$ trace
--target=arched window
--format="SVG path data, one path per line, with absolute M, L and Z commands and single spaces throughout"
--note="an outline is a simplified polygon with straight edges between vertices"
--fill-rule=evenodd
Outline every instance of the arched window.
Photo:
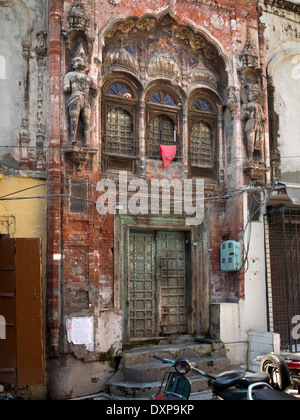
M 214 177 L 216 165 L 216 125 L 217 117 L 215 109 L 205 97 L 197 96 L 191 103 L 189 114 L 189 157 L 190 171 L 192 176 L 201 176 Z
M 175 161 L 179 159 L 181 154 L 180 135 L 180 108 L 178 105 L 178 99 L 170 92 L 166 90 L 155 90 L 149 95 L 149 99 L 147 103 L 148 109 L 147 115 L 148 121 L 147 152 L 149 158 L 160 160 L 160 145 L 177 145 L 177 153 Z
M 155 92 L 153 96 L 151 98 L 151 102 L 154 103 L 161 105 L 175 106 L 175 104 L 173 98 L 168 93 L 164 92 Z
M 192 124 L 192 128 L 190 146 L 190 157 L 192 165 L 199 165 L 205 167 L 211 167 L 213 164 L 213 147 L 212 130 L 209 124 L 203 121 L 197 121 Z
M 126 86 L 122 84 L 113 84 L 108 90 L 108 94 L 116 96 L 119 96 L 127 98 L 131 98 L 132 95 L 131 94 L 127 86 Z
M 193 109 L 209 113 L 213 112 L 212 111 L 209 104 L 206 102 L 202 100 L 198 100 L 194 102 Z
M 132 156 L 134 155 L 133 132 L 133 127 L 131 114 L 127 111 L 120 107 L 116 108 L 112 108 L 108 111 L 106 125 L 105 152 Z
M 109 169 L 122 169 L 130 171 L 135 171 L 135 160 L 138 153 L 138 147 L 136 137 L 136 109 L 137 105 L 136 94 L 130 85 L 122 81 L 114 80 L 116 81 L 106 83 L 103 89 L 103 123 L 102 127 L 103 161 L 104 170 Z
M 175 125 L 171 118 L 166 115 L 159 115 L 152 118 L 150 122 L 149 139 L 148 137 L 149 145 L 149 157 L 152 159 L 160 159 L 160 152 L 159 145 L 174 145 L 174 136 L 176 144 L 176 134 Z

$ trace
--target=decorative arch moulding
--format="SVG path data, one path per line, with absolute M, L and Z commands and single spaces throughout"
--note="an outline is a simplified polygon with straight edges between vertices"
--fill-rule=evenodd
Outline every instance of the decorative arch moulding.
M 225 53 L 224 47 L 213 41 L 203 32 L 196 32 L 189 26 L 179 24 L 169 14 L 162 17 L 156 18 L 152 16 L 137 18 L 131 17 L 124 20 L 115 22 L 106 30 L 104 42 L 100 51 L 102 66 L 102 77 L 112 71 L 129 72 L 135 76 L 139 74 L 138 78 L 144 80 L 146 72 L 149 78 L 155 78 L 165 76 L 169 79 L 179 80 L 184 86 L 199 84 L 199 77 L 203 83 L 216 89 L 219 82 L 216 73 L 223 75 L 222 85 L 230 84 L 232 78 L 231 59 Z M 210 64 L 210 68 L 206 68 L 201 61 L 197 60 L 200 55 Z M 188 49 L 191 57 L 186 57 Z
M 214 44 L 218 51 L 219 55 L 227 56 L 219 40 L 215 38 L 212 34 L 206 27 L 184 17 L 178 17 L 168 8 L 165 12 L 157 14 L 153 10 L 153 14 L 149 14 L 140 16 L 129 15 L 125 16 L 118 16 L 108 21 L 99 34 L 100 42 L 101 40 L 103 44 L 107 38 L 113 38 L 115 35 L 120 34 L 125 35 L 135 33 L 139 31 L 155 32 L 156 27 L 159 23 L 166 27 L 168 26 L 181 27 L 185 27 L 187 31 L 192 31 L 187 36 L 187 38 L 197 37 L 198 35 L 203 37 L 205 41 Z M 212 28 L 220 25 L 219 28 L 223 27 L 225 20 L 224 15 L 221 19 L 220 15 L 212 13 L 210 17 L 210 21 Z M 230 20 L 230 16 L 228 15 L 228 21 Z M 197 40 L 195 40 L 195 45 L 197 44 Z

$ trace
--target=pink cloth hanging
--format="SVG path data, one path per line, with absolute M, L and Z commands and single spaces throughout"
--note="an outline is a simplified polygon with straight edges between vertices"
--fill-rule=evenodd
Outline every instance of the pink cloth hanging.
M 164 145 L 160 145 L 160 151 L 163 163 L 163 166 L 166 168 L 169 164 L 175 158 L 177 151 L 177 146 L 175 145 L 167 145 L 169 146 Z

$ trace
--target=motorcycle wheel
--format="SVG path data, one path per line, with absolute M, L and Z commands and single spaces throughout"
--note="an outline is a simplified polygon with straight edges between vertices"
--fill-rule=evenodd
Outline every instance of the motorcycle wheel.
M 290 375 L 289 370 L 285 361 L 281 356 L 274 354 L 269 354 L 262 357 L 260 365 L 260 370 L 269 374 L 270 376 L 270 384 L 273 388 L 281 391 L 285 391 L 290 385 Z

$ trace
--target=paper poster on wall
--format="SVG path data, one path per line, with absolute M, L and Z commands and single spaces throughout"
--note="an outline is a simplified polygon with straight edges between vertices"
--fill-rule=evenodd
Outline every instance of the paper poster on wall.
M 94 317 L 74 317 L 67 320 L 67 336 L 68 342 L 77 345 L 85 345 L 87 351 L 94 351 Z

